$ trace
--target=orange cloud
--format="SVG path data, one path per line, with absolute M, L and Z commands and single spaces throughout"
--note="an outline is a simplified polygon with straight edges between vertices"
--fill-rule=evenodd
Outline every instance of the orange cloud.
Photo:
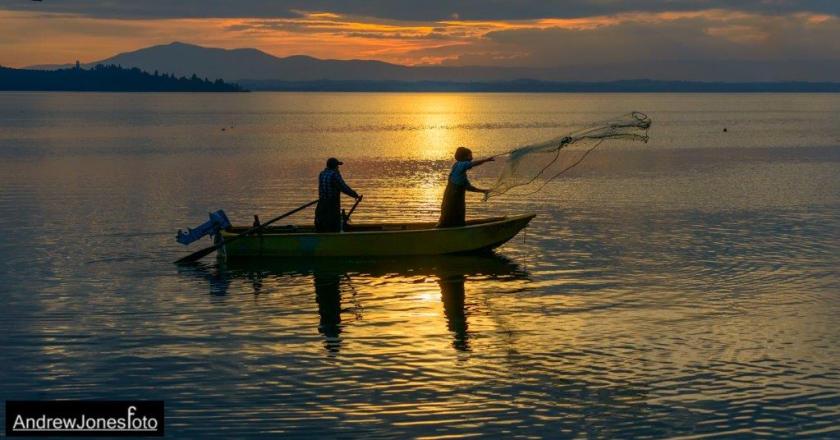
M 178 40 L 202 45 L 226 48 L 255 47 L 278 56 L 300 54 L 339 59 L 364 58 L 407 64 L 433 64 L 456 60 L 471 60 L 490 65 L 498 61 L 523 59 L 529 52 L 529 46 L 492 40 L 491 35 L 515 31 L 563 30 L 583 33 L 630 24 L 654 28 L 670 23 L 689 23 L 711 38 L 747 45 L 765 45 L 777 40 L 767 28 L 806 26 L 821 31 L 837 28 L 838 17 L 822 14 L 799 13 L 786 16 L 770 16 L 733 10 L 711 9 L 685 12 L 636 12 L 576 18 L 546 18 L 530 20 L 463 20 L 456 18 L 434 22 L 403 21 L 351 16 L 325 11 L 296 11 L 299 17 L 287 18 L 127 19 L 98 18 L 68 14 L 0 11 L 0 64 L 14 66 L 51 63 L 68 63 L 77 59 L 88 62 L 106 58 L 116 53 Z

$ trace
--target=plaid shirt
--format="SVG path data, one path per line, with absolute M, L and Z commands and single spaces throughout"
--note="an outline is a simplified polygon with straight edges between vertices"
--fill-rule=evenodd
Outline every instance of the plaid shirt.
M 340 191 L 352 197 L 358 197 L 358 194 L 347 185 L 338 171 L 331 169 L 324 169 L 319 176 L 319 197 L 321 200 L 338 198 Z

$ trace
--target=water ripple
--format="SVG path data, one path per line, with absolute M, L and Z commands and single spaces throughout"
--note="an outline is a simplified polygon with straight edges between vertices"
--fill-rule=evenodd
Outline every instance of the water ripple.
M 0 290 L 6 319 L 0 320 L 0 386 L 6 399 L 165 399 L 168 431 L 178 438 L 355 437 L 387 438 L 512 437 L 837 437 L 840 412 L 840 333 L 835 319 L 840 311 L 840 182 L 837 171 L 837 97 L 565 96 L 422 95 L 411 108 L 399 105 L 399 95 L 368 95 L 361 101 L 334 94 L 249 94 L 240 98 L 132 96 L 132 108 L 119 107 L 120 95 L 40 95 L 0 100 L 0 114 L 15 113 L 15 126 L 0 122 L 0 222 L 8 233 L 0 243 Z M 482 154 L 549 134 L 619 107 L 643 107 L 660 123 L 654 144 L 603 151 L 587 165 L 530 197 L 510 195 L 485 204 L 469 195 L 470 217 L 533 211 L 537 216 L 527 230 L 492 255 L 402 259 L 206 261 L 180 268 L 170 261 L 207 244 L 207 239 L 185 248 L 173 242 L 174 230 L 204 222 L 208 211 L 223 208 L 237 224 L 268 218 L 312 200 L 323 159 L 336 153 L 345 161 L 344 176 L 365 198 L 353 221 L 436 220 L 452 146 L 468 143 Z M 499 168 L 489 165 L 470 171 L 475 185 L 488 185 Z M 236 129 L 222 135 L 217 126 L 237 118 Z M 792 101 L 813 110 L 800 114 L 788 111 Z M 311 211 L 286 221 L 311 223 Z M 718 124 L 739 128 L 723 139 Z

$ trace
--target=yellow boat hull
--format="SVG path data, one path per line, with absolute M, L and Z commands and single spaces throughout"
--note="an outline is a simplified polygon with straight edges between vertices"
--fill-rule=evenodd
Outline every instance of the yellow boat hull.
M 243 257 L 314 257 L 369 256 L 404 256 L 457 254 L 487 251 L 497 247 L 511 239 L 534 218 L 535 214 L 521 215 L 468 221 L 466 226 L 450 228 L 436 228 L 433 223 L 390 223 L 350 225 L 348 231 L 335 233 L 316 233 L 311 227 L 293 226 L 267 228 L 260 234 L 241 238 L 223 247 L 223 255 L 229 258 Z M 220 239 L 232 238 L 248 228 L 235 227 L 221 233 Z

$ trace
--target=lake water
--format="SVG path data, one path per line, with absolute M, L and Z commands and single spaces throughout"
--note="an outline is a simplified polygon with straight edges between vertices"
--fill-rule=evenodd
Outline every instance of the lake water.
M 0 399 L 164 399 L 170 438 L 199 438 L 471 436 L 475 435 L 567 437 L 840 436 L 840 95 L 756 94 L 224 94 L 1 93 L 0 104 L 0 268 Z M 363 261 L 226 263 L 208 257 L 197 267 L 176 267 L 172 261 L 209 242 L 183 247 L 174 241 L 175 230 L 204 222 L 208 211 L 223 208 L 235 223 L 251 224 L 253 213 L 267 219 L 316 198 L 316 175 L 329 155 L 341 158 L 346 181 L 365 196 L 353 220 L 435 220 L 454 147 L 472 145 L 477 157 L 551 137 L 635 109 L 653 118 L 650 144 L 606 143 L 579 167 L 531 197 L 505 195 L 484 204 L 475 194 L 468 198 L 468 216 L 537 212 L 530 228 L 490 256 Z M 470 172 L 476 185 L 488 185 L 500 168 L 492 164 Z M 288 220 L 309 224 L 312 210 Z

